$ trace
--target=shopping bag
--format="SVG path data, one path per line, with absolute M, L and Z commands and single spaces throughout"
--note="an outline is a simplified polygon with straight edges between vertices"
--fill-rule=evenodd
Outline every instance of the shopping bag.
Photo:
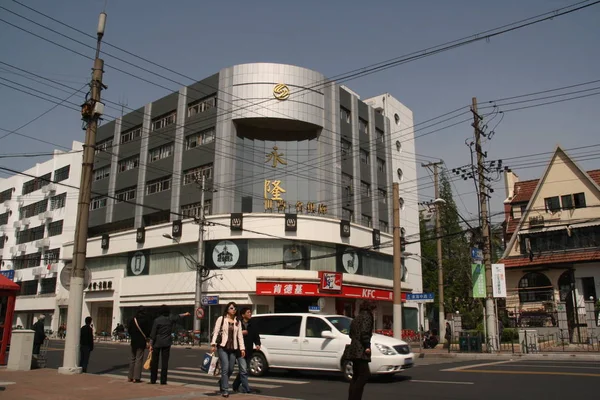
M 217 362 L 218 362 L 218 357 L 213 353 L 205 353 L 201 367 L 202 371 L 207 373 L 208 374 L 213 374 L 215 370 Z
M 152 352 L 151 350 L 148 354 L 148 356 L 143 366 L 144 370 L 150 370 L 151 366 L 152 356 Z

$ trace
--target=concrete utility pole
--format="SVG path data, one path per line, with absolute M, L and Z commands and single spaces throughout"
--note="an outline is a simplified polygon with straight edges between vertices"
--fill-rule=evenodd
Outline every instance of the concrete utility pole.
M 442 256 L 442 244 L 440 218 L 440 210 L 441 204 L 436 203 L 436 230 L 438 278 L 438 306 L 439 312 L 438 316 L 439 322 L 439 340 L 441 344 L 445 339 L 445 333 L 446 329 L 445 322 L 444 295 L 443 263 Z M 440 162 L 426 164 L 422 164 L 422 166 L 428 168 L 433 166 L 435 193 L 435 200 L 440 199 L 439 182 L 439 176 L 438 165 L 442 164 L 441 160 Z
M 401 239 L 400 218 L 399 183 L 393 183 L 393 336 L 397 339 L 402 339 L 402 320 L 401 279 L 402 275 L 401 252 Z
M 205 215 L 204 211 L 205 201 L 205 182 L 206 178 L 204 172 L 202 172 L 201 187 L 201 206 L 199 220 L 198 224 L 199 224 L 198 250 L 197 255 L 198 264 L 196 268 L 195 302 L 195 311 L 202 307 L 201 301 L 202 295 L 202 286 L 203 282 L 202 273 L 204 269 L 204 229 Z M 201 319 L 194 315 L 193 326 L 194 334 L 199 334 L 201 329 Z
M 82 107 L 82 119 L 87 124 L 85 142 L 83 150 L 83 158 L 74 242 L 72 275 L 70 281 L 67 326 L 67 335 L 65 343 L 63 366 L 59 369 L 59 373 L 66 374 L 76 374 L 81 373 L 81 369 L 78 365 L 80 332 L 82 312 L 88 225 L 92 177 L 98 121 L 103 113 L 103 105 L 100 101 L 101 97 L 101 90 L 107 87 L 102 83 L 103 73 L 103 60 L 99 58 L 100 47 L 105 28 L 107 14 L 102 12 L 99 17 L 97 33 L 97 45 L 91 83 L 91 96 Z
M 482 131 L 479 126 L 479 123 L 482 118 L 477 111 L 477 99 L 473 96 L 471 109 L 474 119 L 473 123 L 475 139 L 475 148 L 477 156 L 477 163 L 479 186 L 479 198 L 481 213 L 481 226 L 483 251 L 483 260 L 485 268 L 486 286 L 486 299 L 485 303 L 486 315 L 486 323 L 487 335 L 490 339 L 488 343 L 488 351 L 493 352 L 496 350 L 497 322 L 494 304 L 490 246 L 491 244 L 488 216 L 487 199 L 488 196 L 485 181 L 485 176 L 484 155 L 481 146 L 481 137 Z

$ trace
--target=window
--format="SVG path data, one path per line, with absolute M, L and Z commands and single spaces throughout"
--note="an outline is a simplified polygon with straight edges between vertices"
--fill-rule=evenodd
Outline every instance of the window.
M 99 154 L 101 152 L 105 152 L 113 146 L 113 139 L 111 138 L 100 142 L 96 143 L 95 150 L 95 154 Z
M 348 123 L 352 122 L 351 121 L 351 112 L 345 108 L 341 106 L 340 111 L 340 115 L 341 121 Z
M 134 200 L 136 196 L 136 187 L 132 187 L 121 190 L 115 193 L 115 203 L 121 203 L 121 202 Z
M 183 181 L 183 185 L 187 185 L 193 183 L 201 181 L 201 176 L 204 175 L 207 180 L 212 179 L 212 173 L 213 163 L 184 171 Z
M 199 218 L 200 214 L 201 202 L 181 206 L 181 213 L 184 214 L 185 218 Z M 204 210 L 204 216 L 212 214 L 212 203 L 210 199 L 205 201 Z
M 188 107 L 187 114 L 188 118 L 197 114 L 205 112 L 215 107 L 216 107 L 216 96 L 213 96 L 195 101 L 189 104 Z
M 389 226 L 388 222 L 381 220 L 379 220 L 379 228 L 381 232 L 389 233 Z
M 536 256 L 538 253 L 562 251 L 574 249 L 581 249 L 593 247 L 600 247 L 600 227 L 596 226 L 590 227 L 572 228 L 570 237 L 566 229 L 526 235 L 521 235 L 520 240 L 520 250 L 521 254 L 525 254 L 529 253 L 529 248 Z
M 378 193 L 379 201 L 387 204 L 387 191 L 383 189 L 378 189 Z
M 15 270 L 24 269 L 39 266 L 41 261 L 41 251 L 36 253 L 28 254 L 22 256 L 18 256 L 14 258 L 13 266 Z M 37 286 L 37 281 L 35 281 L 35 282 Z
M 560 210 L 560 201 L 558 196 L 554 196 L 554 197 L 545 198 L 545 206 L 546 212 L 552 213 L 556 212 Z
M 20 283 L 21 287 L 21 291 L 19 293 L 20 296 L 35 295 L 37 294 L 38 282 L 37 280 L 33 280 L 31 281 L 25 281 Z
M 8 222 L 9 212 L 4 212 L 6 213 L 0 214 L 0 225 L 6 225 Z
M 118 162 L 118 167 L 117 169 L 119 173 L 134 169 L 139 167 L 139 155 L 136 155 L 123 160 L 122 160 Z
M 586 206 L 585 194 L 583 193 L 577 193 L 573 195 L 573 196 L 575 208 L 585 208 Z
M 46 174 L 28 181 L 23 184 L 22 193 L 25 195 L 40 189 L 45 185 L 49 183 L 51 179 L 51 172 Z
M 130 142 L 138 139 L 141 138 L 142 134 L 142 127 L 140 126 L 127 131 L 120 134 L 120 143 L 122 144 Z
M 148 162 L 154 162 L 158 160 L 163 159 L 172 155 L 174 146 L 173 143 L 169 143 L 153 149 L 152 148 L 149 152 L 149 157 Z
M 19 208 L 19 219 L 28 218 L 37 215 L 46 211 L 48 204 L 48 199 L 45 199 L 38 202 L 30 204 L 30 205 Z
M 305 336 L 312 338 L 321 338 L 321 333 L 324 331 L 331 331 L 332 329 L 325 321 L 320 318 L 314 317 L 307 317 L 306 326 Z
M 48 224 L 48 235 L 49 237 L 61 235 L 63 231 L 63 220 L 59 220 Z
M 152 123 L 152 131 L 154 131 L 158 130 L 175 123 L 176 121 L 176 111 L 174 111 L 155 119 Z
M 352 145 L 350 141 L 343 139 L 341 139 L 341 155 L 344 156 L 350 155 L 352 150 Z
M 518 285 L 519 297 L 520 301 L 524 303 L 526 302 L 530 302 L 553 301 L 553 287 L 548 277 L 542 273 L 534 272 L 530 272 L 521 278 Z
M 67 194 L 66 192 L 59 195 L 54 196 L 50 198 L 50 210 L 60 209 L 61 208 L 65 207 L 65 206 Z
M 342 209 L 342 220 L 344 220 L 354 222 L 353 211 L 349 209 L 343 208 Z
M 386 164 L 385 160 L 381 159 L 382 158 L 377 158 L 377 170 L 380 172 L 385 172 Z
M 96 181 L 104 179 L 109 177 L 110 173 L 110 166 L 108 166 L 94 170 L 94 181 Z
M 13 188 L 11 188 L 4 191 L 0 192 L 0 203 L 3 203 L 8 200 L 11 200 L 13 191 Z
M 369 164 L 369 152 L 365 151 L 367 150 L 360 149 L 360 159 L 361 163 L 363 163 L 367 165 Z
M 40 290 L 39 294 L 54 294 L 56 290 L 57 279 L 58 278 L 55 277 L 51 278 L 42 278 L 40 282 Z
M 569 194 L 570 195 L 565 195 L 561 196 L 561 201 L 563 211 L 564 210 L 573 209 L 573 196 Z
M 371 197 L 371 185 L 363 181 L 361 181 L 361 195 L 365 197 Z
M 287 336 L 296 337 L 300 336 L 300 329 L 302 320 L 302 316 L 274 316 L 270 317 L 254 317 L 255 327 L 259 335 Z
M 376 128 L 376 132 L 377 140 L 382 143 L 385 143 L 385 135 L 383 130 Z
M 69 178 L 70 168 L 70 164 L 66 166 L 61 168 L 54 171 L 54 182 L 60 182 L 68 179 Z
M 146 187 L 146 194 L 148 195 L 168 190 L 171 188 L 171 181 L 172 177 L 168 176 L 147 182 Z
M 353 180 L 352 176 L 344 173 L 342 173 L 342 185 L 344 193 L 344 196 L 348 197 L 353 195 L 352 184 L 352 180 Z
M 368 121 L 359 118 L 359 132 L 369 135 L 369 128 Z
M 44 266 L 45 265 L 56 263 L 59 261 L 60 252 L 60 248 L 55 248 L 57 249 L 52 249 L 45 252 L 43 258 L 44 262 Z
M 372 218 L 373 217 L 363 214 L 361 216 L 361 223 L 363 226 L 372 227 Z
M 16 232 L 16 238 L 17 244 L 22 244 L 45 238 L 44 237 L 44 232 L 46 226 L 42 225 L 37 227 Z
M 209 129 L 190 135 L 186 137 L 185 146 L 185 150 L 187 150 L 198 147 L 198 146 L 209 143 L 214 142 L 215 138 L 215 128 L 209 128 Z
M 106 207 L 107 203 L 107 198 L 105 197 L 98 197 L 91 199 L 90 208 L 90 210 L 95 210 L 101 208 Z

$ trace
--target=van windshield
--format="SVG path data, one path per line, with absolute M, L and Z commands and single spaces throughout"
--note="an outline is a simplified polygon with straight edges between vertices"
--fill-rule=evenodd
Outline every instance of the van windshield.
M 341 316 L 338 316 L 334 317 L 326 317 L 327 320 L 339 331 L 344 334 L 348 335 L 350 330 L 350 325 L 352 321 L 352 319 L 347 317 Z

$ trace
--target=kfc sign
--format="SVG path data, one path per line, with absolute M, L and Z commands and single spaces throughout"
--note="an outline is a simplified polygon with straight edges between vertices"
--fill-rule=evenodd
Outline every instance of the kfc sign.
M 336 291 L 338 292 L 342 290 L 342 278 L 343 274 L 341 273 L 319 271 L 320 285 L 320 291 Z

